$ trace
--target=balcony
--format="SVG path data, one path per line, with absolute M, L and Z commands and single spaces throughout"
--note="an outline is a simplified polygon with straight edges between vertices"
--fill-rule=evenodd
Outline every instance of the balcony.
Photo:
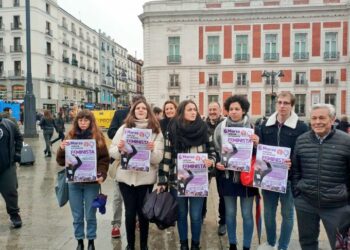
M 206 62 L 212 64 L 220 63 L 221 61 L 221 55 L 217 55 L 219 54 L 215 55 L 214 54 L 212 55 L 207 55 L 206 58 Z
M 85 54 L 85 49 L 82 47 L 79 49 L 80 53 Z
M 74 59 L 72 59 L 72 65 L 78 67 L 78 60 Z
M 87 50 L 87 56 L 92 57 L 92 55 L 91 51 Z
M 22 53 L 23 51 L 22 45 L 15 45 L 13 46 L 14 45 L 10 46 L 10 52 L 13 53 Z
M 207 87 L 210 88 L 219 88 L 220 86 L 220 82 L 218 81 L 207 81 Z
M 92 72 L 92 67 L 91 66 L 87 66 L 87 71 Z
M 181 56 L 179 55 L 171 55 L 167 56 L 167 63 L 170 64 L 180 64 L 181 62 Z
M 90 37 L 87 37 L 86 41 L 89 43 L 91 43 L 91 41 Z
M 293 56 L 294 61 L 305 61 L 309 60 L 309 52 L 295 52 L 294 51 Z
M 94 69 L 93 72 L 94 73 L 98 74 L 99 71 L 96 69 Z
M 23 28 L 21 26 L 23 25 L 19 22 L 15 23 L 17 22 L 14 23 L 11 23 L 11 30 L 20 30 Z
M 339 80 L 332 77 L 326 77 L 326 79 L 324 81 L 325 87 L 338 87 L 339 83 Z
M 77 51 L 78 49 L 77 44 L 73 43 L 72 43 L 71 47 L 72 49 Z
M 66 29 L 67 30 L 68 30 L 68 26 L 66 22 L 62 22 L 62 28 Z
M 80 63 L 80 68 L 82 69 L 86 69 L 86 67 L 84 63 Z
M 294 82 L 295 86 L 308 86 L 308 80 L 300 80 L 296 79 Z
M 0 23 L 0 31 L 4 31 L 5 29 L 5 25 L 2 23 Z
M 250 55 L 248 54 L 235 54 L 235 62 L 248 62 L 250 58 Z
M 180 82 L 178 81 L 173 82 L 175 81 L 171 82 L 168 82 L 168 88 L 171 89 L 180 89 Z
M 236 87 L 239 88 L 247 88 L 249 85 L 249 81 L 247 80 L 236 80 Z
M 340 52 L 332 51 L 326 51 L 328 52 L 324 52 L 324 60 L 327 61 L 332 61 L 339 60 Z
M 69 47 L 69 41 L 67 39 L 63 39 L 62 44 L 68 47 Z
M 48 36 L 52 37 L 53 35 L 53 33 L 51 29 L 46 29 L 45 35 L 46 34 Z
M 70 62 L 69 63 L 69 58 L 64 56 L 63 54 L 62 59 L 62 61 L 65 63 L 69 64 Z
M 85 80 L 80 80 L 80 82 L 81 86 L 85 86 Z
M 73 80 L 73 85 L 77 85 L 78 84 L 78 80 L 79 79 L 75 78 Z
M 54 58 L 52 57 L 54 57 L 54 53 L 53 50 L 46 50 L 46 56 Z
M 271 85 L 276 86 L 274 87 L 278 87 L 278 80 L 277 82 L 276 78 L 274 82 L 272 79 L 266 79 L 265 82 L 265 87 L 271 87 Z
M 6 75 L 4 71 L 0 71 L 0 79 L 6 79 Z
M 66 77 L 63 79 L 63 83 L 66 84 L 71 84 L 71 79 Z
M 0 47 L 0 55 L 3 54 L 5 54 L 6 50 L 5 52 L 5 48 L 2 44 Z
M 275 62 L 279 60 L 279 53 L 264 53 L 264 61 L 271 62 Z
M 84 36 L 82 32 L 79 32 L 79 37 L 83 39 L 84 39 Z
M 53 74 L 46 74 L 45 80 L 48 82 L 55 82 L 55 75 Z
M 96 60 L 98 60 L 98 56 L 95 54 L 94 53 L 93 58 Z
M 19 79 L 24 78 L 24 71 L 22 70 L 10 70 L 9 72 L 8 70 L 8 75 L 10 79 Z
M 71 31 L 75 36 L 76 34 L 76 29 L 74 28 L 72 28 Z

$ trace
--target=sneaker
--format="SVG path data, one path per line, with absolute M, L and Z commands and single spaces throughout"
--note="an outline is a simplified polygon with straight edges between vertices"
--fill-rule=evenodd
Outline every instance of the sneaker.
M 272 246 L 270 245 L 266 242 L 258 246 L 257 250 L 277 250 L 277 247 L 276 246 Z
M 111 233 L 111 237 L 114 238 L 120 238 L 121 234 L 120 232 L 120 228 L 118 226 L 114 226 L 112 229 Z
M 226 224 L 219 224 L 218 231 L 218 235 L 221 236 L 225 235 L 226 233 Z
M 22 221 L 20 216 L 17 212 L 16 214 L 10 215 L 10 219 L 12 223 L 12 227 L 15 228 L 20 228 L 22 225 Z

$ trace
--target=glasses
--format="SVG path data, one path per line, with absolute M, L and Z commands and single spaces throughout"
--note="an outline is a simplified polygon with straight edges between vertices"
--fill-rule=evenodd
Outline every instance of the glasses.
M 278 103 L 276 104 L 280 105 L 284 104 L 282 105 L 287 106 L 291 104 L 292 103 L 288 102 L 284 101 L 285 102 L 281 101 L 276 102 Z

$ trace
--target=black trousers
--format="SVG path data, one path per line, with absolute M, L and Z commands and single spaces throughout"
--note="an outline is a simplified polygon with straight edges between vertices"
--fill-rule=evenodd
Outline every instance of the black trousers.
M 222 188 L 220 184 L 221 184 L 220 177 L 216 176 L 216 181 L 217 189 L 219 196 L 219 208 L 218 206 L 219 212 L 219 224 L 221 225 L 225 225 L 226 223 L 225 214 L 226 214 L 225 210 L 225 206 L 224 197 L 222 195 Z
M 119 182 L 119 186 L 121 193 L 123 197 L 125 208 L 125 221 L 127 237 L 128 246 L 133 249 L 135 246 L 135 233 L 136 213 L 138 217 L 140 229 L 140 247 L 143 248 L 147 246 L 148 239 L 149 225 L 149 221 L 143 216 L 142 209 L 146 195 L 146 194 L 151 192 L 153 188 L 153 185 L 130 186 L 124 183 Z
M 18 194 L 17 190 L 18 186 L 16 170 L 16 167 L 17 166 L 13 165 L 2 173 L 0 175 L 0 192 L 3 197 L 5 201 L 7 212 L 10 216 L 14 214 L 19 213 L 18 200 Z
M 58 132 L 58 137 L 55 139 L 51 141 L 51 144 L 53 144 L 57 141 L 59 140 L 63 141 L 65 137 L 64 132 L 60 131 L 62 132 Z

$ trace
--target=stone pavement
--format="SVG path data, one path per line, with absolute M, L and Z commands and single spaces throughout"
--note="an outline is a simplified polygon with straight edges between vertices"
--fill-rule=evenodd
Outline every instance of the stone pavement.
M 16 250 L 25 249 L 31 249 L 35 250 L 46 249 L 76 249 L 76 241 L 73 236 L 72 217 L 70 211 L 69 204 L 60 209 L 57 204 L 54 192 L 55 178 L 57 172 L 59 168 L 55 161 L 56 152 L 59 142 L 53 146 L 53 158 L 44 158 L 44 141 L 41 131 L 39 131 L 40 135 L 38 139 L 25 139 L 25 142 L 30 144 L 35 152 L 36 156 L 36 161 L 34 166 L 22 166 L 18 168 L 19 190 L 19 202 L 24 226 L 20 229 L 11 229 L 8 216 L 6 212 L 4 201 L 0 197 L 0 249 Z M 98 214 L 98 224 L 97 239 L 95 243 L 97 249 L 101 249 L 105 250 L 112 249 L 125 249 L 126 245 L 125 225 L 122 226 L 122 235 L 121 239 L 113 239 L 110 237 L 112 212 L 113 180 L 107 179 L 102 187 L 103 193 L 108 194 L 107 213 L 103 215 Z M 202 249 L 228 249 L 227 235 L 220 237 L 217 234 L 217 211 L 218 201 L 215 183 L 211 183 L 210 195 L 208 198 L 208 213 L 203 225 L 201 241 Z M 155 225 L 151 224 L 149 238 L 149 249 L 154 250 L 172 250 L 179 249 L 179 242 L 177 234 L 177 229 L 173 228 L 163 231 L 158 230 Z M 297 232 L 296 220 L 289 250 L 300 250 Z M 240 212 L 238 212 L 237 219 L 238 222 L 237 231 L 239 242 L 242 242 L 242 222 Z M 321 229 L 321 249 L 325 250 L 330 248 L 327 242 L 323 227 Z M 257 249 L 258 242 L 255 228 L 252 249 Z M 265 230 L 263 224 L 262 233 L 262 242 L 265 242 Z M 243 249 L 240 244 L 239 249 Z M 280 222 L 280 215 L 278 219 Z

